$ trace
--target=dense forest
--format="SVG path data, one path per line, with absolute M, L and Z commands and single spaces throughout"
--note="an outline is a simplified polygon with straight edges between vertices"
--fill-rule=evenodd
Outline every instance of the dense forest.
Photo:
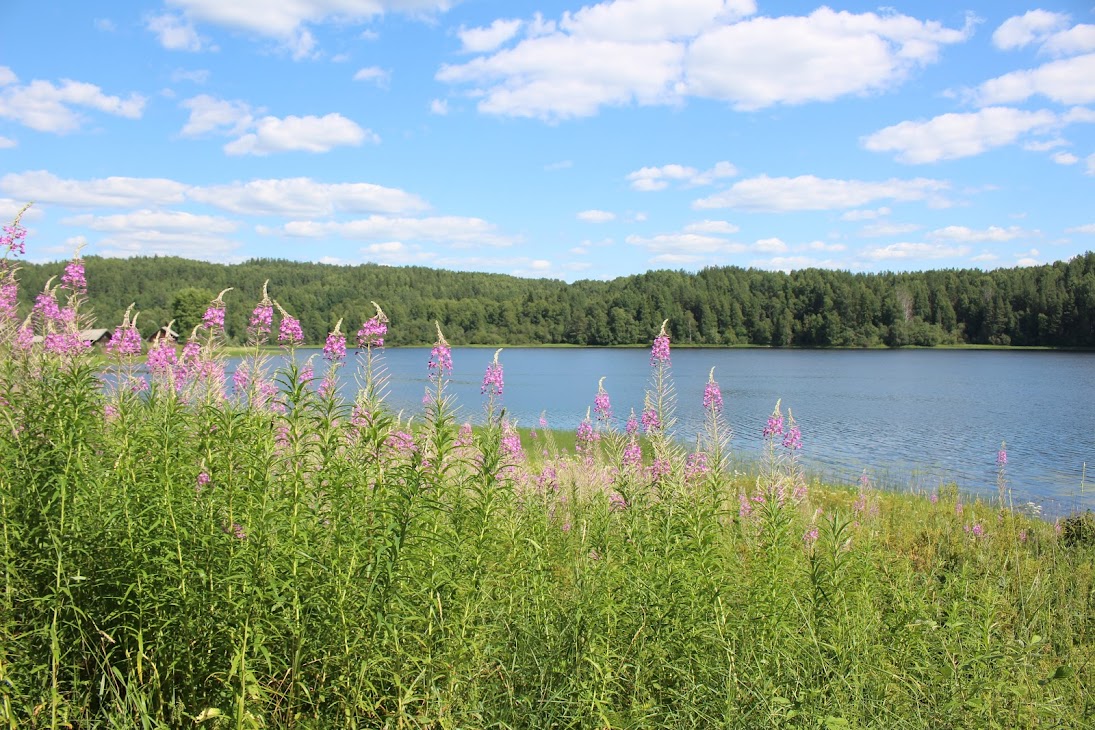
M 177 332 L 188 334 L 213 296 L 228 286 L 226 328 L 231 339 L 242 341 L 250 312 L 268 279 L 270 295 L 301 320 L 307 342 L 320 343 L 341 317 L 350 336 L 375 310 L 370 302 L 378 302 L 390 318 L 389 345 L 422 345 L 434 341 L 436 319 L 452 344 L 543 344 L 610 345 L 648 344 L 665 318 L 675 344 L 849 347 L 960 344 L 1072 347 L 1095 347 L 1095 253 L 1089 252 L 1069 260 L 1041 266 L 994 270 L 954 269 L 907 273 L 858 273 L 813 268 L 787 273 L 732 267 L 710 267 L 696 273 L 662 270 L 605 281 L 532 280 L 503 275 L 375 265 L 343 266 L 264 259 L 227 266 L 174 257 L 86 258 L 90 306 L 99 327 L 115 327 L 130 302 L 141 312 L 139 327 L 146 336 L 174 318 Z M 27 308 L 50 276 L 62 273 L 64 263 L 24 264 L 20 272 L 22 305 Z

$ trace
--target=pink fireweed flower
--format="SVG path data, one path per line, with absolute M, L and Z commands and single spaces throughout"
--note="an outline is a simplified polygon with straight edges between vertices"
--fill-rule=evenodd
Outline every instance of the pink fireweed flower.
M 501 450 L 508 458 L 515 461 L 519 461 L 523 460 L 524 455 L 519 433 L 508 421 L 503 426 L 503 435 L 501 441 Z
M 980 521 L 971 525 L 964 525 L 964 531 L 975 538 L 983 537 L 984 533 L 984 528 Z
M 156 337 L 146 356 L 146 365 L 153 376 L 164 377 L 173 370 L 177 363 L 177 356 L 175 346 L 175 334 L 172 328 L 175 320 L 171 320 L 165 329 L 163 335 Z
M 647 408 L 642 412 L 641 421 L 643 428 L 646 433 L 650 433 L 656 431 L 661 428 L 661 423 L 657 413 L 653 408 Z
M 633 408 L 625 425 L 625 433 L 630 436 L 636 434 L 639 428 L 639 421 L 636 416 Z
M 782 436 L 784 432 L 783 427 L 783 419 L 780 407 L 780 402 L 779 399 L 773 412 L 769 417 L 766 425 L 763 431 L 764 438 L 772 438 L 778 436 Z
M 751 502 L 745 493 L 741 493 L 739 496 L 739 517 L 744 519 L 752 515 L 753 507 Z
M 652 482 L 657 482 L 671 474 L 671 465 L 669 461 L 665 459 L 655 458 L 652 462 L 649 468 L 649 477 Z
M 705 476 L 710 472 L 710 469 L 706 453 L 700 451 L 687 455 L 685 467 L 685 477 L 689 480 L 693 480 Z
M 62 356 L 74 356 L 90 348 L 90 342 L 83 340 L 77 332 L 48 333 L 44 338 L 44 349 L 48 352 Z
M 666 327 L 669 320 L 664 320 L 658 335 L 655 339 L 651 351 L 650 360 L 651 366 L 656 366 L 662 364 L 666 366 L 670 366 L 670 342 Z
M 56 288 L 51 288 L 52 276 L 47 282 L 43 291 L 37 295 L 32 311 L 44 327 L 54 324 L 63 324 L 65 318 L 62 314 L 56 298 Z
M 234 392 L 241 397 L 246 391 L 250 383 L 250 376 L 247 368 L 242 362 L 233 373 L 231 380 Z
M 601 377 L 598 383 L 598 390 L 595 396 L 594 401 L 593 411 L 598 421 L 608 424 L 612 417 L 612 412 L 610 399 L 609 395 L 602 385 L 606 377 Z
M 714 413 L 721 413 L 723 406 L 723 398 L 718 384 L 713 377 L 714 367 L 709 374 L 709 379 L 705 387 L 703 398 L 703 407 L 706 411 Z
M 495 352 L 493 361 L 487 366 L 482 383 L 481 390 L 481 394 L 488 394 L 493 397 L 495 396 L 500 397 L 503 395 L 504 382 L 503 373 L 503 367 L 498 358 L 502 349 L 500 348 Z
M 352 409 L 350 421 L 352 426 L 358 429 L 364 429 L 372 425 L 373 417 L 372 413 L 366 406 L 359 404 L 355 404 Z
M 622 464 L 625 469 L 631 469 L 640 467 L 642 463 L 642 454 L 641 447 L 635 439 L 631 439 L 625 448 L 622 455 Z
M 199 489 L 209 484 L 211 480 L 209 474 L 205 471 L 201 471 L 197 477 L 197 485 Z
M 22 350 L 26 351 L 32 348 L 34 340 L 34 335 L 32 327 L 25 323 L 16 331 L 15 343 L 16 347 Z
M 938 503 L 939 497 L 937 492 L 933 492 L 930 496 L 929 499 L 930 503 L 934 505 Z
M 396 454 L 407 455 L 414 453 L 417 449 L 413 435 L 404 431 L 395 431 L 390 433 L 385 440 L 385 446 Z
M 806 531 L 803 537 L 804 544 L 808 547 L 812 547 L 817 542 L 819 535 L 818 527 L 813 527 Z
M 232 535 L 237 539 L 242 541 L 247 539 L 247 535 L 242 525 L 238 523 L 233 523 L 232 528 Z
M 274 303 L 281 315 L 279 326 L 278 342 L 288 347 L 294 347 L 303 343 L 304 337 L 301 325 L 299 320 L 291 316 L 276 300 Z
M 11 225 L 3 225 L 3 233 L 0 237 L 0 245 L 8 250 L 4 254 L 21 255 L 25 255 L 25 245 L 26 229 L 21 226 L 18 222 L 23 213 L 29 206 L 28 204 L 17 216 L 16 221 Z
M 364 349 L 384 347 L 384 337 L 387 331 L 388 318 L 376 303 L 372 302 L 377 312 L 375 316 L 365 321 L 357 334 L 358 347 Z
M 203 315 L 202 327 L 208 330 L 213 330 L 218 329 L 223 331 L 225 320 L 225 304 L 222 297 L 232 288 L 228 288 L 224 290 L 212 301 Z
M 431 351 L 428 367 L 431 375 L 431 379 L 440 379 L 447 373 L 451 374 L 453 367 L 451 355 L 451 348 L 442 333 L 439 324 L 435 322 L 437 333 L 437 341 Z
M 587 465 L 592 465 L 594 459 L 595 445 L 601 436 L 593 428 L 588 411 L 585 419 L 579 424 L 576 435 L 575 449 L 577 453 L 583 457 L 583 462 Z
M 1007 465 L 1007 458 L 1006 445 L 1003 441 L 997 455 L 997 460 L 996 462 L 998 467 L 1002 467 Z
M 0 283 L 0 318 L 7 320 L 14 320 L 17 316 L 18 285 L 14 281 Z
M 346 337 L 341 331 L 342 319 L 339 319 L 333 331 L 328 334 L 323 350 L 323 358 L 330 362 L 337 363 L 342 362 L 346 356 Z
M 122 356 L 140 355 L 143 349 L 141 336 L 136 327 L 137 314 L 131 318 L 131 314 L 135 304 L 131 304 L 125 312 L 122 323 L 117 327 L 106 347 L 108 352 Z
M 67 288 L 75 294 L 86 294 L 87 290 L 87 286 L 84 263 L 79 257 L 78 250 L 76 256 L 67 264 L 63 275 L 61 279 L 61 286 Z
M 802 442 L 801 433 L 789 409 L 788 416 L 788 429 L 782 442 L 783 447 L 793 451 L 802 448 Z
M 265 343 L 272 331 L 273 315 L 274 308 L 273 303 L 268 294 L 268 280 L 263 284 L 262 297 L 253 310 L 248 326 L 248 336 L 257 343 Z
M 580 423 L 577 430 L 576 439 L 576 443 L 579 451 L 582 451 L 592 446 L 592 444 L 598 440 L 598 436 L 594 431 L 591 423 L 588 417 Z
M 609 495 L 609 503 L 611 511 L 623 511 L 627 509 L 628 503 L 626 499 L 619 493 L 613 490 Z

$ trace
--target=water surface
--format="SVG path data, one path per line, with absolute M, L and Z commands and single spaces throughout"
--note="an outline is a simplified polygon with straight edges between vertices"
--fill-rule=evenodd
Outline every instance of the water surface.
M 1007 478 L 1018 499 L 1076 505 L 1085 463 L 1095 467 L 1095 354 L 1051 351 L 676 349 L 672 355 L 679 435 L 689 440 L 702 425 L 702 394 L 711 367 L 724 395 L 724 415 L 735 433 L 731 448 L 746 457 L 759 455 L 762 444 L 761 431 L 778 398 L 792 411 L 803 432 L 802 458 L 808 467 L 833 480 L 854 483 L 865 469 L 874 481 L 890 487 L 931 490 L 952 480 L 965 490 L 996 493 L 996 452 L 1005 440 L 1008 453 Z M 602 375 L 621 429 L 631 409 L 641 410 L 650 375 L 649 351 L 641 349 L 566 348 L 506 348 L 501 355 L 505 376 L 504 406 L 521 425 L 537 426 L 542 413 L 551 427 L 575 429 L 591 406 Z M 429 349 L 387 349 L 382 354 L 390 376 L 389 405 L 408 414 L 421 414 Z M 482 376 L 495 351 L 489 349 L 455 348 L 452 387 L 463 420 L 477 422 L 483 419 Z M 1090 487 L 1085 484 L 1086 506 L 1095 506 Z

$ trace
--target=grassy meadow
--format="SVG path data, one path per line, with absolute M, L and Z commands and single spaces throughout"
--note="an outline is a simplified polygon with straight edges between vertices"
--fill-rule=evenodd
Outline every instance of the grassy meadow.
M 86 284 L 77 258 L 39 298 L 29 319 L 15 316 L 17 237 L 9 233 L 0 284 L 0 728 L 1081 728 L 1095 719 L 1095 519 L 1080 514 L 1052 523 L 1008 508 L 1007 452 L 999 453 L 1000 500 L 973 501 L 951 486 L 920 496 L 820 484 L 806 477 L 797 456 L 809 438 L 777 403 L 766 426 L 767 451 L 755 474 L 728 469 L 732 446 L 714 373 L 702 394 L 673 391 L 670 344 L 663 330 L 654 338 L 646 408 L 630 420 L 613 413 L 610 394 L 601 388 L 583 425 L 563 441 L 547 426 L 517 432 L 506 419 L 502 352 L 484 373 L 482 413 L 456 411 L 445 390 L 455 364 L 442 333 L 422 364 L 423 410 L 409 419 L 385 407 L 384 337 L 389 323 L 379 307 L 349 339 L 338 326 L 312 364 L 273 370 L 261 347 L 270 342 L 296 348 L 300 324 L 263 290 L 250 317 L 251 355 L 228 384 L 223 367 L 223 298 L 215 299 L 185 346 L 141 343 L 129 313 L 114 333 L 106 370 L 76 338 Z M 698 444 L 683 445 L 673 436 L 676 399 L 702 397 L 708 421 Z M 337 380 L 350 378 L 360 386 L 354 403 L 335 398 Z

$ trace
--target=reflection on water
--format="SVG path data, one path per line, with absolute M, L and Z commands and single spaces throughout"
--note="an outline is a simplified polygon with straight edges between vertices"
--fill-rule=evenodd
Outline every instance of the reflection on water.
M 702 393 L 711 366 L 724 394 L 725 416 L 735 432 L 732 449 L 747 457 L 760 454 L 762 428 L 777 399 L 793 412 L 804 434 L 803 460 L 809 468 L 835 480 L 854 483 L 865 468 L 877 484 L 929 491 L 950 480 L 967 490 L 995 493 L 997 448 L 1006 440 L 1009 457 L 1006 475 L 1018 499 L 1074 501 L 1079 492 L 1085 461 L 1095 467 L 1095 353 L 984 351 L 830 351 L 738 349 L 676 349 L 672 355 L 679 434 L 689 440 L 702 425 Z M 511 418 L 534 427 L 543 412 L 551 427 L 575 429 L 591 405 L 602 375 L 621 427 L 631 409 L 641 410 L 650 372 L 648 351 L 637 349 L 572 349 L 506 348 L 501 355 L 505 376 L 504 404 Z M 421 413 L 429 349 L 386 349 L 382 356 L 389 372 L 390 406 L 407 414 Z M 463 420 L 482 420 L 484 398 L 479 394 L 483 375 L 494 349 L 455 348 L 452 387 Z M 352 398 L 354 357 L 350 357 L 342 392 Z M 316 376 L 322 377 L 322 360 L 316 359 Z

